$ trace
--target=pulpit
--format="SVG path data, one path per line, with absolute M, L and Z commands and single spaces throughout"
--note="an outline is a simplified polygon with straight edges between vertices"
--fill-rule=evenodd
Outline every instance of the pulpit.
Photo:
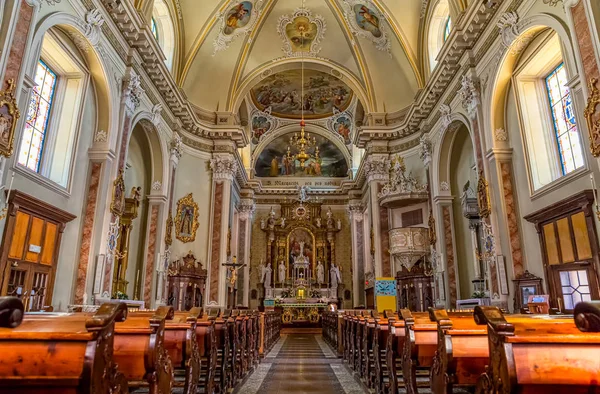
M 207 276 L 207 270 L 203 269 L 201 263 L 197 261 L 191 252 L 181 259 L 171 263 L 168 270 L 168 295 L 167 304 L 172 306 L 177 310 L 188 310 L 194 307 L 202 307 L 204 298 L 205 285 Z

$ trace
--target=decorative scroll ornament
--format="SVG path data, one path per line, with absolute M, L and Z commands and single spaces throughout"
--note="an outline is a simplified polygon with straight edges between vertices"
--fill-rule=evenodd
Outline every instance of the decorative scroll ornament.
M 561 2 L 564 0 L 543 0 L 543 3 L 553 7 L 557 6 L 559 2 Z
M 152 113 L 152 118 L 151 120 L 154 125 L 157 126 L 160 121 L 161 117 L 161 113 L 163 109 L 163 107 L 160 103 L 156 103 L 158 104 L 154 105 L 151 111 Z
M 192 193 L 191 193 L 177 201 L 177 209 L 176 216 L 174 221 L 176 238 L 184 243 L 193 242 L 196 237 L 196 232 L 199 225 L 198 219 L 199 215 L 199 210 L 198 206 L 193 199 Z
M 390 169 L 388 182 L 382 189 L 378 196 L 380 198 L 386 197 L 392 194 L 421 193 L 427 193 L 427 186 L 423 186 L 413 177 L 411 173 L 406 174 L 406 166 L 403 157 L 397 155 L 392 161 L 391 169 Z
M 234 158 L 230 157 L 224 157 L 218 156 L 210 160 L 210 167 L 213 173 L 213 178 L 219 180 L 232 180 L 237 173 L 237 163 Z
M 174 133 L 172 139 L 170 143 L 170 149 L 171 155 L 177 158 L 178 160 L 181 159 L 183 152 L 183 143 L 181 137 L 178 133 Z
M 519 16 L 514 10 L 513 12 L 507 12 L 501 15 L 496 25 L 499 29 L 502 42 L 505 47 L 509 47 L 513 42 L 519 35 L 519 26 L 518 28 Z
M 486 218 L 490 216 L 491 210 L 489 194 L 489 186 L 484 176 L 483 171 L 480 171 L 478 183 L 477 188 L 477 196 L 479 209 L 479 213 L 481 218 Z
M 11 156 L 13 152 L 13 143 L 16 125 L 20 115 L 15 96 L 15 83 L 14 79 L 7 80 L 7 87 L 5 91 L 0 92 L 0 155 L 7 157 Z
M 364 162 L 364 172 L 366 176 L 367 182 L 376 181 L 384 181 L 388 180 L 389 176 L 390 166 L 390 162 L 387 158 L 383 158 L 379 157 L 369 156 Z
M 217 14 L 216 17 L 220 22 L 219 33 L 213 42 L 214 51 L 213 56 L 222 51 L 226 50 L 233 41 L 238 37 L 250 34 L 253 29 L 263 10 L 262 7 L 263 0 L 241 1 L 235 0 L 231 0 L 228 5 L 225 12 Z
M 256 109 L 252 112 L 251 117 L 251 126 L 252 132 L 251 143 L 254 145 L 258 145 L 260 142 L 270 131 L 275 130 L 279 127 L 279 120 L 271 114 L 271 107 L 268 107 L 263 111 Z
M 600 104 L 600 92 L 597 86 L 598 79 L 592 78 L 588 85 L 588 98 L 586 107 L 584 111 L 584 116 L 586 120 L 589 134 L 590 148 L 594 157 L 600 156 L 600 116 L 596 115 L 597 108 Z
M 118 217 L 121 217 L 124 212 L 125 206 L 125 185 L 123 175 L 123 169 L 120 169 L 117 177 L 113 183 L 113 194 L 110 209 L 111 212 Z
M 466 75 L 462 77 L 461 88 L 458 92 L 461 98 L 463 107 L 467 112 L 470 118 L 473 119 L 475 118 L 477 112 L 477 108 L 480 103 L 480 95 L 475 83 L 471 76 Z
M 123 93 L 122 97 L 126 107 L 126 109 L 130 115 L 133 114 L 140 104 L 141 97 L 145 90 L 141 86 L 141 81 L 140 76 L 136 75 L 133 71 L 131 71 L 128 79 L 123 80 Z
M 277 31 L 283 42 L 282 50 L 287 57 L 299 57 L 305 55 L 311 57 L 316 57 L 321 49 L 320 44 L 324 36 L 326 29 L 326 21 L 321 15 L 313 16 L 311 11 L 305 8 L 301 8 L 296 10 L 292 16 L 284 15 L 280 17 L 277 26 Z
M 428 137 L 426 135 L 422 135 L 420 139 L 420 157 L 425 167 L 428 167 L 431 162 L 432 158 L 432 144 Z
M 394 260 L 409 271 L 413 268 L 415 264 L 429 253 L 429 242 L 428 237 L 429 229 L 420 227 L 407 227 L 390 230 L 389 234 L 391 246 L 389 252 L 393 256 Z
M 452 111 L 450 106 L 446 104 L 442 104 L 439 109 L 441 116 L 441 121 L 442 131 L 444 131 L 449 127 L 452 122 L 451 116 L 452 118 L 451 111 Z
M 350 27 L 350 29 L 355 36 L 361 37 L 369 40 L 373 42 L 378 50 L 386 52 L 391 56 L 391 44 L 387 33 L 387 29 L 385 25 L 385 17 L 373 3 L 369 0 L 343 0 L 344 17 Z

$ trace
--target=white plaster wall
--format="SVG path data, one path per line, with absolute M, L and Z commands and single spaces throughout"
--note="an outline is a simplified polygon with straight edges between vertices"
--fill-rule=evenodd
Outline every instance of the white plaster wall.
M 190 243 L 184 243 L 176 239 L 174 229 L 173 233 L 172 259 L 176 259 L 185 255 L 191 250 L 198 260 L 200 260 L 204 268 L 207 268 L 210 241 L 209 226 L 210 226 L 211 210 L 212 177 L 207 165 L 210 158 L 208 155 L 198 156 L 185 153 L 179 161 L 176 176 L 173 207 L 173 218 L 175 218 L 177 206 L 177 201 L 188 194 L 192 192 L 194 201 L 198 204 L 199 210 L 199 226 L 196 235 L 195 241 Z

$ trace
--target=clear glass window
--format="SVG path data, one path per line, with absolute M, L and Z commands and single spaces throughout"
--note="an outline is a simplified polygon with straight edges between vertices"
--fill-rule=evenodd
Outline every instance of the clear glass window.
M 552 120 L 560 157 L 563 176 L 584 165 L 583 151 L 574 113 L 573 101 L 567 83 L 567 77 L 564 63 L 561 63 L 545 78 L 545 82 L 552 116 Z
M 21 142 L 18 163 L 34 171 L 39 172 L 42 155 L 56 86 L 57 74 L 51 69 L 40 59 L 35 76 L 35 83 L 28 107 L 27 116 Z
M 564 308 L 568 310 L 573 310 L 576 304 L 583 301 L 591 301 L 591 293 L 587 274 L 587 270 L 575 270 L 571 271 L 560 271 L 560 278 Z

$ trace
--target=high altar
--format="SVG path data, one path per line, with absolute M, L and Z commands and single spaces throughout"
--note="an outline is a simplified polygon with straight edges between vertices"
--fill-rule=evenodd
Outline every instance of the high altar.
M 267 234 L 267 244 L 266 253 L 261 264 L 260 278 L 264 288 L 264 305 L 268 308 L 276 306 L 283 308 L 283 319 L 285 323 L 302 322 L 318 322 L 321 310 L 331 303 L 338 303 L 338 293 L 341 282 L 341 274 L 336 261 L 336 235 L 341 229 L 341 221 L 335 218 L 330 208 L 322 216 L 322 201 L 307 202 L 305 191 L 301 190 L 298 200 L 284 201 L 281 205 L 281 216 L 277 217 L 272 207 L 267 217 L 261 219 L 261 230 Z

